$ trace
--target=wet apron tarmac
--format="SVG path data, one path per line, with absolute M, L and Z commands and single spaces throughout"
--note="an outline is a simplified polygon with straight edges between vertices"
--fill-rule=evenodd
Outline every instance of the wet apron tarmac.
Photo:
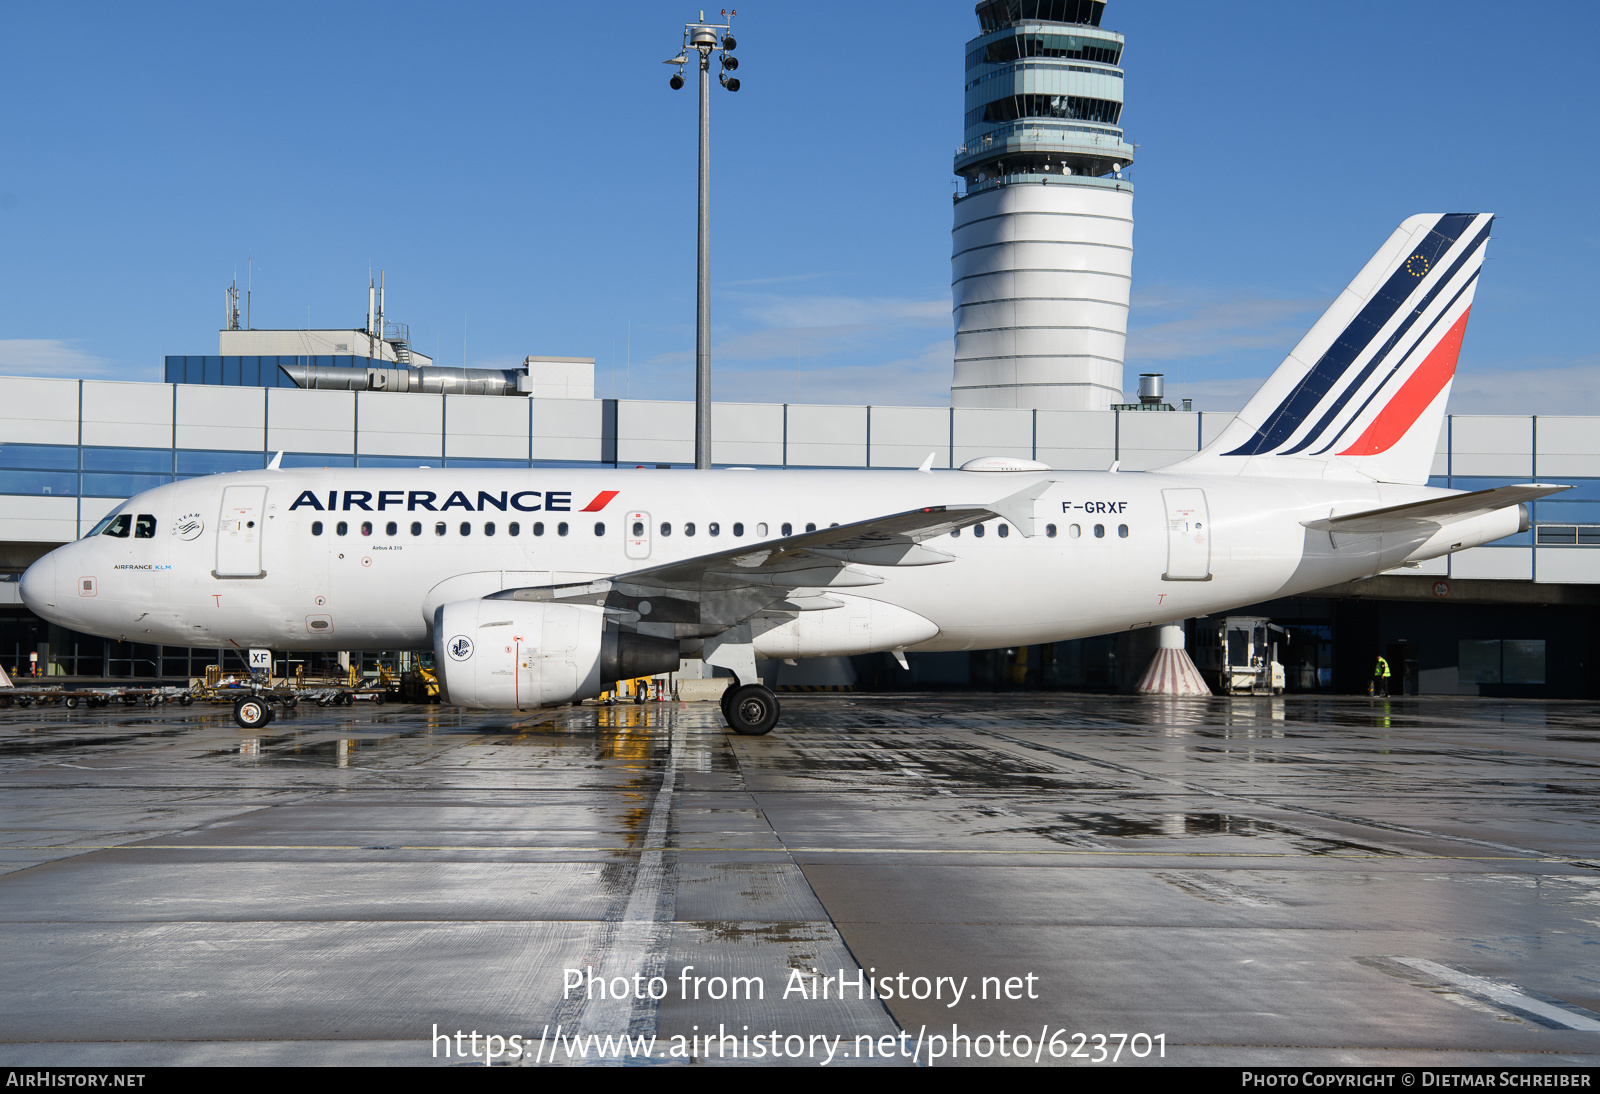
M 258 731 L 237 730 L 222 708 L 0 712 L 0 1059 L 10 1065 L 238 1063 L 767 1064 L 1486 1064 L 1600 1062 L 1600 705 L 1487 700 L 1326 698 L 1159 700 L 1100 695 L 787 696 L 780 729 L 761 739 L 729 735 L 713 703 L 566 707 L 528 719 L 426 706 L 299 710 Z

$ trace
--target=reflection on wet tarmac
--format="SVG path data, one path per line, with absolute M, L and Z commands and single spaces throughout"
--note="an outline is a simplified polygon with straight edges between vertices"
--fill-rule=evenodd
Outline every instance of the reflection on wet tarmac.
M 1600 1035 L 1584 1024 L 1600 1005 L 1592 951 L 1600 931 L 1600 833 L 1589 801 L 1600 789 L 1600 705 L 1465 699 L 1266 698 L 1157 700 L 1102 695 L 785 696 L 785 724 L 765 739 L 728 735 L 713 704 L 588 705 L 515 715 L 401 706 L 298 710 L 247 733 L 220 708 L 0 711 L 0 1024 L 5 1064 L 165 1062 L 428 1062 L 431 1024 L 536 1037 L 546 1022 L 670 1035 L 725 1025 L 850 1038 L 961 1023 L 963 1029 L 1126 1029 L 1165 1033 L 1175 1063 L 1508 1062 L 1600 1059 Z M 790 971 L 863 969 L 933 977 L 1038 976 L 1040 998 L 962 1001 L 784 999 Z M 753 976 L 767 985 L 763 999 L 608 1003 L 562 997 L 563 969 L 588 966 L 622 976 Z

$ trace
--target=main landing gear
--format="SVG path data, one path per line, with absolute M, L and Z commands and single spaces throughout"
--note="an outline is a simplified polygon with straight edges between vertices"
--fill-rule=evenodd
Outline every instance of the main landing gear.
M 754 736 L 765 735 L 774 728 L 780 713 L 780 705 L 776 696 L 771 690 L 760 684 L 752 684 L 730 688 L 722 695 L 721 708 L 726 722 L 737 734 Z

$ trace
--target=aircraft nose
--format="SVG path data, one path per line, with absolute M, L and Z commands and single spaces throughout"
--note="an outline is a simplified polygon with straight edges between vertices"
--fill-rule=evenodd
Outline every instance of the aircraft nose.
M 24 604 L 37 615 L 43 616 L 54 607 L 57 599 L 57 577 L 58 561 L 54 551 L 34 562 L 23 574 L 20 584 L 20 593 Z

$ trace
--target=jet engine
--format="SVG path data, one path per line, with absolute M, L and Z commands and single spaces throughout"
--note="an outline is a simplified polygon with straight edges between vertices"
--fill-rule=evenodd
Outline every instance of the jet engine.
M 434 620 L 435 665 L 444 701 L 455 705 L 483 709 L 527 709 L 597 696 L 613 682 L 678 669 L 678 640 L 625 632 L 598 606 L 494 600 L 467 600 L 448 603 L 437 609 Z

